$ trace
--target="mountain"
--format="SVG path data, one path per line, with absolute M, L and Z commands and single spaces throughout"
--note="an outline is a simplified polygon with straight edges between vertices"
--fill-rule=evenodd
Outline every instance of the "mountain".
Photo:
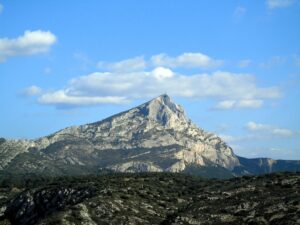
M 112 116 L 99 122 L 78 126 L 68 127 L 51 135 L 34 140 L 10 140 L 0 139 L 0 174 L 21 174 L 54 175 L 73 175 L 97 173 L 106 170 L 121 172 L 182 172 L 215 177 L 227 177 L 246 174 L 258 174 L 284 170 L 293 171 L 300 170 L 300 161 L 278 161 L 270 159 L 248 159 L 236 156 L 231 148 L 215 134 L 209 133 L 199 128 L 187 118 L 182 107 L 176 104 L 166 95 L 162 95 L 139 106 Z

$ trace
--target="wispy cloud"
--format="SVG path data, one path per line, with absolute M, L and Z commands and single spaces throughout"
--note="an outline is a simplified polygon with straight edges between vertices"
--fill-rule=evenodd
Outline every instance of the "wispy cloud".
M 4 7 L 1 3 L 0 6 L 0 15 L 3 11 Z
M 244 99 L 240 100 L 226 100 L 218 102 L 216 106 L 213 108 L 218 109 L 230 109 L 247 108 L 260 108 L 263 104 L 263 100 L 257 99 Z
M 233 145 L 234 147 L 235 143 L 242 142 L 244 141 L 258 139 L 258 136 L 250 135 L 239 136 L 224 134 L 219 134 L 218 136 L 224 141 L 231 144 L 232 147 Z M 234 144 L 232 144 L 233 142 Z
M 107 71 L 112 71 L 127 72 L 144 70 L 146 67 L 146 62 L 142 56 L 137 57 L 115 62 L 111 63 L 103 61 L 98 62 L 97 67 L 100 69 L 109 70 Z
M 246 14 L 247 10 L 245 7 L 239 6 L 235 8 L 233 15 L 233 17 L 237 20 L 241 19 L 245 14 Z
M 73 54 L 74 60 L 75 58 L 78 62 L 78 64 L 79 70 L 86 71 L 91 68 L 92 68 L 96 67 L 94 66 L 94 62 L 85 54 L 80 52 L 77 52 Z
M 44 73 L 44 74 L 48 75 L 52 73 L 52 69 L 49 67 L 45 67 L 43 71 Z
M 288 7 L 292 5 L 297 1 L 295 0 L 267 0 L 266 3 L 268 7 L 268 8 L 272 9 L 279 8 L 284 8 Z
M 23 35 L 13 39 L 5 38 L 0 38 L 0 62 L 6 61 L 5 60 L 10 57 L 22 55 L 30 55 L 47 52 L 49 50 L 50 46 L 54 44 L 56 41 L 56 36 L 49 31 L 44 31 L 38 30 L 36 31 L 26 31 Z
M 33 96 L 40 95 L 42 93 L 42 89 L 40 87 L 33 85 L 20 91 L 20 95 L 25 96 Z
M 241 60 L 238 64 L 239 67 L 242 68 L 246 68 L 247 67 L 251 64 L 251 60 L 247 59 L 243 60 Z
M 109 104 L 123 104 L 129 101 L 125 98 L 127 97 L 119 96 L 85 96 L 71 95 L 66 92 L 68 91 L 62 90 L 58 90 L 60 91 L 51 92 L 44 94 L 39 98 L 39 102 L 43 104 L 45 104 L 56 105 L 59 109 L 59 107 L 70 106 L 84 106 L 88 105 Z
M 298 133 L 296 132 L 286 128 L 282 128 L 275 126 L 266 124 L 262 124 L 251 121 L 247 123 L 246 128 L 251 131 L 258 132 L 263 132 L 268 135 L 273 135 L 283 137 L 291 137 L 296 135 Z
M 124 72 L 142 71 L 147 68 L 164 67 L 173 68 L 171 69 L 178 68 L 188 68 L 186 69 L 197 68 L 204 69 L 215 68 L 223 64 L 223 60 L 214 59 L 202 53 L 198 52 L 189 52 L 173 57 L 168 55 L 164 53 L 158 54 L 153 56 L 146 60 L 143 56 L 140 56 L 119 61 L 113 62 L 100 61 L 96 64 L 98 68 L 105 71 Z
M 232 147 L 235 153 L 236 154 L 244 157 L 253 158 L 259 158 L 264 157 L 262 158 L 267 158 L 271 156 L 274 159 L 292 159 L 299 158 L 299 149 L 296 149 L 288 147 L 276 146 L 276 147 L 271 145 L 271 147 L 261 146 L 255 145 L 257 146 L 244 146 L 240 144 L 231 144 L 230 146 Z
M 200 53 L 184 53 L 178 56 L 174 57 L 172 57 L 162 53 L 162 54 L 155 55 L 151 57 L 151 63 L 155 66 L 162 66 L 172 68 L 212 68 L 217 67 L 223 64 L 223 61 L 214 59 L 204 54 Z
M 242 143 L 250 141 L 252 142 L 255 141 L 268 141 L 275 138 L 278 139 L 278 138 L 282 139 L 289 138 L 297 138 L 300 136 L 300 132 L 299 131 L 295 131 L 287 128 L 283 128 L 278 126 L 266 124 L 258 123 L 251 121 L 245 125 L 245 129 L 249 131 L 245 134 L 241 135 L 235 135 L 225 134 L 221 132 L 219 135 L 222 139 L 233 146 L 239 143 Z
M 259 66 L 266 69 L 270 69 L 275 67 L 278 66 L 282 65 L 286 60 L 284 57 L 280 56 L 275 56 L 271 58 L 265 62 L 259 64 Z
M 296 66 L 300 66 L 300 57 L 296 55 L 297 56 L 294 56 Z

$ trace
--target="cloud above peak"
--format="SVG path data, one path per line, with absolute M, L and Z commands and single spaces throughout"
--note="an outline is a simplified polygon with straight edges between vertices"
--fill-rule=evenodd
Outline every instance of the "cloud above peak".
M 104 61 L 101 61 L 97 63 L 97 67 L 100 69 L 108 70 L 109 71 L 113 71 L 126 72 L 144 70 L 146 67 L 146 62 L 142 56 L 137 57 L 123 60 L 118 62 L 109 63 Z
M 24 55 L 32 55 L 46 52 L 49 50 L 50 46 L 54 44 L 55 43 L 57 39 L 55 35 L 49 31 L 35 30 L 37 31 L 31 31 L 27 30 L 29 31 L 25 31 L 23 35 L 16 38 L 0 38 L 0 62 L 6 61 L 5 60 L 10 57 Z
M 81 106 L 100 104 L 106 103 L 119 104 L 138 99 L 148 99 L 159 95 L 162 93 L 167 93 L 171 96 L 198 99 L 208 98 L 218 103 L 215 108 L 220 109 L 245 108 L 257 108 L 261 107 L 266 99 L 275 99 L 281 97 L 281 91 L 276 87 L 258 87 L 256 83 L 254 75 L 232 73 L 219 71 L 208 74 L 206 73 L 187 75 L 175 72 L 169 68 L 163 67 L 157 67 L 149 71 L 119 72 L 115 71 L 107 72 L 98 72 L 79 77 L 74 78 L 69 81 L 65 88 L 52 91 L 40 95 L 39 100 L 40 103 L 59 106 Z
M 151 63 L 155 66 L 163 66 L 171 68 L 180 68 L 178 67 L 187 68 L 208 68 L 217 67 L 223 64 L 223 60 L 216 60 L 204 54 L 200 53 L 184 53 L 178 56 L 174 57 L 169 56 L 166 54 L 162 53 L 162 54 L 155 55 L 151 57 Z
M 100 70 L 106 71 L 123 72 L 141 71 L 147 68 L 165 67 L 173 69 L 178 68 L 182 68 L 191 69 L 195 68 L 202 69 L 209 69 L 218 67 L 223 64 L 223 60 L 214 59 L 202 53 L 196 52 L 187 52 L 174 57 L 168 55 L 164 53 L 157 54 L 152 56 L 147 60 L 142 56 L 127 59 L 115 62 L 98 61 L 97 66 Z

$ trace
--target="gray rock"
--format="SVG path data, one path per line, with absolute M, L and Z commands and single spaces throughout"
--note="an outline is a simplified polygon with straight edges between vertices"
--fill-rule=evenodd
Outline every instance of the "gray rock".
M 243 174 L 258 173 L 262 171 L 271 172 L 274 165 L 281 165 L 277 161 L 269 159 L 250 162 L 243 158 L 237 157 L 229 146 L 216 135 L 200 129 L 187 118 L 182 107 L 176 104 L 166 95 L 162 95 L 146 103 L 98 122 L 84 125 L 65 128 L 51 135 L 34 140 L 8 140 L 3 139 L 0 143 L 0 170 L 16 173 L 32 173 L 56 175 L 89 173 L 100 169 L 106 168 L 121 172 L 158 172 L 162 171 L 177 172 L 182 172 L 191 166 L 223 168 L 235 175 Z M 291 169 L 300 169 L 300 162 Z M 289 168 L 285 164 L 283 168 Z

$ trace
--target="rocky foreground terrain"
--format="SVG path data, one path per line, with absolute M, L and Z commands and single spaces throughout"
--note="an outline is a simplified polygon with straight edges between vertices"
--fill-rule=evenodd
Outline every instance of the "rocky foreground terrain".
M 185 114 L 182 107 L 173 102 L 167 95 L 162 95 L 141 105 L 97 122 L 78 126 L 68 127 L 50 135 L 33 140 L 8 140 L 0 137 L 0 225 L 17 224 L 23 225 L 44 224 L 80 224 L 84 225 L 105 224 L 271 224 L 299 224 L 300 204 L 299 194 L 300 160 L 276 160 L 264 158 L 252 159 L 243 158 L 235 155 L 231 147 L 216 135 L 197 127 Z M 261 174 L 290 170 L 290 173 L 281 173 L 266 175 Z M 220 178 L 224 180 L 205 180 L 199 177 Z M 262 175 L 258 176 L 238 177 L 244 175 Z M 193 177 L 185 174 L 197 175 Z
M 284 225 L 295 224 L 300 224 L 300 173 L 279 173 L 257 176 L 246 176 L 227 180 L 205 179 L 174 173 L 138 173 L 134 174 L 110 174 L 99 176 L 72 177 L 31 179 L 19 183 L 9 180 L 2 184 L 0 190 L 0 225 L 17 224 L 23 225 L 30 224 L 42 224 L 46 225 L 53 224 L 84 224 L 88 225 L 101 224 L 280 224 Z

